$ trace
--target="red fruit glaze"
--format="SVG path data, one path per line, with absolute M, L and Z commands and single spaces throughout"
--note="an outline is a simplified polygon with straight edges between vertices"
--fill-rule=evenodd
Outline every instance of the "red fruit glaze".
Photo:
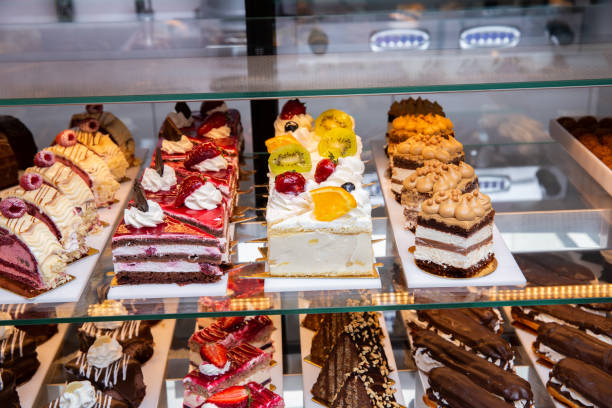
M 191 150 L 187 154 L 186 158 L 184 162 L 184 166 L 186 169 L 196 171 L 193 167 L 198 164 L 205 160 L 213 158 L 221 154 L 221 153 L 213 142 L 205 142 L 196 146 Z
M 179 186 L 174 203 L 174 206 L 178 208 L 184 205 L 185 199 L 206 182 L 203 179 L 197 176 L 190 176 L 183 180 Z
M 275 187 L 277 191 L 282 193 L 287 194 L 297 195 L 305 191 L 305 187 L 306 181 L 304 177 L 299 173 L 293 171 L 289 171 L 281 174 L 276 177 L 275 182 Z
M 16 198 L 6 198 L 0 202 L 0 213 L 7 218 L 19 218 L 23 216 L 26 212 L 27 208 L 25 202 L 20 199 Z
M 71 129 L 66 129 L 57 134 L 55 139 L 56 143 L 64 147 L 69 147 L 75 145 L 77 141 L 77 138 L 75 132 Z
M 224 368 L 227 362 L 227 349 L 222 345 L 218 343 L 206 343 L 201 346 L 200 351 L 200 355 L 204 361 L 207 361 L 219 368 Z
M 328 179 L 330 175 L 334 172 L 336 167 L 336 163 L 329 159 L 322 159 L 317 165 L 314 176 L 317 183 L 320 183 Z
M 244 317 L 236 316 L 234 317 L 222 317 L 218 320 L 220 327 L 224 330 L 230 330 L 240 323 L 244 321 Z
M 212 130 L 216 128 L 222 127 L 228 123 L 228 118 L 226 113 L 220 112 L 214 112 L 206 118 L 200 127 L 197 132 L 198 136 L 202 137 Z
M 305 104 L 304 104 L 297 99 L 292 99 L 287 101 L 283 107 L 280 114 L 280 118 L 284 120 L 290 119 L 294 116 L 307 113 L 306 112 Z
M 247 387 L 243 386 L 232 386 L 210 397 L 206 402 L 209 403 L 214 404 L 221 408 L 240 408 L 248 406 L 248 402 L 250 395 L 250 391 Z
M 48 167 L 52 166 L 55 162 L 55 157 L 53 153 L 49 151 L 42 150 L 37 153 L 34 158 L 34 164 L 39 167 Z
M 41 176 L 37 173 L 25 173 L 20 179 L 20 185 L 24 190 L 29 191 L 35 190 L 41 187 L 43 180 Z

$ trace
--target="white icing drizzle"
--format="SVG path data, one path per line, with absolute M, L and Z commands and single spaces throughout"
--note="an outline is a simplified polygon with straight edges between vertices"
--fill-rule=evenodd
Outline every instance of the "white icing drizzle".
M 0 368 L 0 391 L 2 391 L 4 387 L 2 378 L 3 370 L 4 369 Z
M 123 341 L 127 339 L 131 339 L 139 335 L 141 321 L 125 321 L 120 328 L 112 330 L 104 329 L 100 329 L 95 326 L 94 322 L 86 322 L 79 330 L 83 331 L 88 336 L 97 338 L 106 335 L 119 341 Z
M 8 337 L 2 340 L 0 344 L 0 362 L 3 362 L 5 358 L 8 344 L 10 340 L 10 355 L 12 359 L 15 355 L 15 348 L 18 342 L 19 353 L 19 357 L 23 357 L 23 343 L 26 333 L 21 330 L 14 330 L 12 334 Z
M 18 319 L 21 314 L 25 313 L 26 305 L 27 304 L 22 304 L 14 305 L 16 304 L 11 304 L 7 305 L 5 304 L 0 306 L 0 312 L 4 312 L 8 313 L 13 316 L 14 319 Z
M 127 377 L 127 373 L 128 363 L 130 359 L 129 355 L 125 354 L 118 360 L 103 368 L 97 368 L 91 365 L 87 361 L 87 353 L 79 352 L 79 355 L 74 363 L 79 367 L 79 374 L 88 378 L 92 378 L 92 374 L 95 382 L 99 382 L 101 377 L 105 388 L 114 387 L 118 381 L 119 372 L 122 372 L 122 381 L 126 381 Z
M 100 390 L 96 390 L 96 401 L 92 408 L 111 408 L 113 399 L 110 395 L 102 393 Z M 49 404 L 48 408 L 59 408 L 60 398 L 57 398 Z

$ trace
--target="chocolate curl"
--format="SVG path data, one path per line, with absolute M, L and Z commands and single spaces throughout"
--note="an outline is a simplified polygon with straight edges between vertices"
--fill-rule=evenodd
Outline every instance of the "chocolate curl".
M 148 212 L 149 208 L 145 194 L 140 183 L 141 182 L 135 182 L 133 189 L 134 195 L 134 199 L 135 205 L 138 209 L 139 210 L 143 212 Z
M 155 152 L 155 169 L 160 176 L 161 177 L 163 176 L 164 168 L 164 164 L 162 160 L 161 151 L 159 147 Z
M 192 116 L 192 112 L 187 103 L 183 102 L 178 102 L 175 104 L 175 108 L 174 108 L 177 113 L 181 113 L 188 119 Z
M 166 118 L 163 123 L 160 132 L 160 136 L 169 141 L 177 141 L 181 140 L 182 136 L 182 132 L 177 128 L 173 121 L 168 118 Z

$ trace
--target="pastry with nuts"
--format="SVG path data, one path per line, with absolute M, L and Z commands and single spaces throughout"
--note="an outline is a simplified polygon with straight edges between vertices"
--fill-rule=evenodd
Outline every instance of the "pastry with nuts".
M 414 256 L 417 265 L 423 270 L 439 276 L 458 278 L 466 278 L 475 277 L 494 270 L 495 260 L 493 249 L 493 224 L 495 212 L 492 208 L 490 198 L 477 190 L 467 193 L 463 193 L 458 188 L 434 193 L 432 197 L 423 202 L 417 218 L 417 224 L 415 232 L 415 247 Z

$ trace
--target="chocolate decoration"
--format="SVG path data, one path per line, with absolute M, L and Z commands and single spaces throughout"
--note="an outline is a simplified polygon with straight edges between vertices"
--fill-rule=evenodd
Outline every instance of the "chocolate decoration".
M 191 117 L 192 113 L 192 112 L 187 103 L 183 102 L 177 102 L 174 108 L 177 113 L 181 113 L 183 114 L 185 118 L 189 119 Z
M 214 101 L 216 100 L 210 100 L 208 101 L 204 101 L 201 103 L 200 112 L 203 117 L 207 116 L 209 111 L 210 111 L 222 105 L 223 105 L 224 101 L 220 100 Z
M 160 176 L 161 177 L 163 176 L 164 170 L 164 163 L 162 159 L 162 155 L 161 150 L 160 148 L 157 148 L 155 152 L 155 169 Z
M 430 387 L 427 391 L 427 398 L 441 405 L 443 399 L 448 403 L 440 406 L 449 407 L 492 408 L 514 408 L 514 406 L 488 392 L 475 383 L 466 376 L 458 372 L 446 367 L 440 367 L 432 370 L 429 375 L 429 383 Z
M 569 326 L 555 323 L 541 323 L 538 330 L 538 335 L 534 347 L 538 353 L 540 344 L 544 345 L 567 357 L 577 358 L 586 363 L 591 364 L 612 375 L 612 345 L 604 342 L 579 330 Z
M 423 348 L 431 358 L 450 368 L 463 374 L 488 391 L 501 397 L 510 402 L 521 400 L 533 401 L 533 394 L 529 382 L 511 372 L 505 370 L 468 351 L 461 348 L 439 336 L 432 331 L 421 329 L 413 329 L 411 335 L 413 349 Z
M 149 208 L 146 197 L 142 188 L 142 187 L 139 181 L 135 182 L 133 188 L 135 205 L 138 209 L 139 210 L 143 212 L 148 212 Z
M 312 339 L 310 357 L 313 362 L 320 365 L 324 364 L 329 354 L 334 346 L 336 340 L 343 331 L 345 327 L 349 325 L 354 319 L 358 317 L 359 313 L 334 313 L 330 314 L 325 314 L 320 324 L 320 328 Z
M 434 114 L 446 117 L 442 107 L 437 102 L 419 97 L 415 99 L 411 97 L 409 98 L 393 102 L 388 112 L 388 121 L 391 122 L 395 117 L 406 115 L 419 115 Z
M 551 386 L 559 391 L 561 387 L 554 383 L 558 382 L 575 391 L 593 403 L 593 405 L 600 407 L 609 407 L 612 400 L 612 376 L 591 365 L 572 358 L 565 358 L 553 367 L 547 386 Z
M 20 404 L 19 397 L 16 390 L 16 379 L 15 375 L 11 370 L 0 368 L 0 406 L 4 408 L 20 408 Z
M 612 338 L 612 320 L 606 318 L 592 313 L 587 312 L 575 307 L 567 305 L 532 305 L 524 308 L 531 309 L 526 315 L 528 319 L 532 320 L 539 313 L 547 314 L 575 326 L 584 331 L 588 330 L 594 333 L 606 336 Z M 520 310 L 525 313 L 524 309 Z
M 183 135 L 181 131 L 177 127 L 171 119 L 166 118 L 163 123 L 160 130 L 160 136 L 169 141 L 180 141 Z

